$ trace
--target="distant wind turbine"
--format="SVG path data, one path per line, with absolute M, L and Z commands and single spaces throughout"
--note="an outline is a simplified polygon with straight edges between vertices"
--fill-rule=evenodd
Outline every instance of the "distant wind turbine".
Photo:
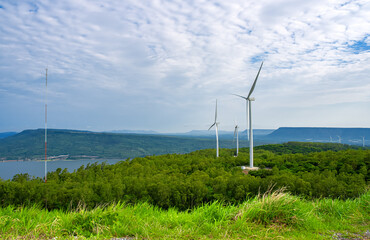
M 362 139 L 363 147 L 365 147 L 365 136 L 361 137 L 364 139 Z
M 341 138 L 338 134 L 338 140 L 339 138 L 338 142 L 341 143 Z
M 215 126 L 216 136 L 216 157 L 219 157 L 219 148 L 218 133 L 218 126 L 219 122 L 217 122 L 217 98 L 216 100 L 215 116 L 215 120 L 214 122 L 210 127 L 208 130 L 208 131 L 214 126 Z
M 235 121 L 235 126 L 234 135 L 233 142 L 235 139 L 236 136 L 236 157 L 238 156 L 239 148 L 238 132 L 239 127 Z
M 262 62 L 256 77 L 254 82 L 251 88 L 247 97 L 241 96 L 242 95 L 232 94 L 234 95 L 242 98 L 246 100 L 247 108 L 247 127 L 248 125 L 248 119 L 249 121 L 249 133 L 250 151 L 250 167 L 253 168 L 253 136 L 252 121 L 252 117 L 251 102 L 255 100 L 255 98 L 251 98 L 251 95 L 253 92 L 258 78 L 262 67 L 263 66 L 263 62 Z

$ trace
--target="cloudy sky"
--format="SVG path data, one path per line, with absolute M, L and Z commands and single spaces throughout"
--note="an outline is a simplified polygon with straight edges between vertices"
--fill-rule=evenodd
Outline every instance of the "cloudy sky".
M 234 0 L 227 1 L 205 0 L 188 1 L 130 0 L 119 1 L 99 0 L 65 0 L 61 1 L 43 0 L 22 1 L 0 0 L 0 131 L 20 131 L 24 129 L 42 128 L 44 124 L 45 68 L 48 68 L 48 128 L 80 129 L 98 131 L 125 129 L 155 130 L 161 132 L 183 132 L 195 129 L 208 129 L 214 119 L 215 100 L 218 99 L 220 129 L 233 131 L 234 119 L 245 129 L 245 101 L 230 94 L 247 95 L 263 59 L 264 64 L 253 95 L 257 100 L 252 104 L 254 128 L 276 128 L 285 126 L 330 127 L 370 127 L 370 2 L 366 0 L 264 0 L 256 1 Z

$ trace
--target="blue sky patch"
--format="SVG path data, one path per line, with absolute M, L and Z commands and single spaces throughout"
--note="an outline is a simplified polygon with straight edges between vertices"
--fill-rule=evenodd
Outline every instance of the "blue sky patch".
M 259 55 L 253 56 L 250 61 L 252 62 L 250 63 L 262 62 L 265 58 L 265 57 L 268 53 L 269 52 L 265 52 Z
M 358 54 L 362 52 L 366 52 L 370 50 L 370 46 L 366 41 L 368 37 L 368 36 L 363 39 L 359 41 L 355 41 L 351 44 L 348 44 L 348 46 L 350 49 L 350 50 L 356 54 Z
M 37 13 L 39 8 L 36 4 L 30 3 L 30 7 L 29 12 L 32 12 Z

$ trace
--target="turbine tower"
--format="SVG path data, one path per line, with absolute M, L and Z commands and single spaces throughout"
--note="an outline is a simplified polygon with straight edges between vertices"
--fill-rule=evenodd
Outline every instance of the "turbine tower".
M 239 127 L 235 122 L 235 126 L 234 135 L 233 141 L 234 141 L 236 136 L 236 154 L 235 158 L 236 157 L 238 156 L 239 148 L 238 132 Z
M 47 73 L 48 69 L 46 67 L 46 73 L 45 77 L 46 75 L 45 84 L 45 184 L 47 181 Z
M 338 135 L 338 142 L 341 143 L 341 136 Z
M 250 167 L 253 168 L 253 136 L 252 121 L 252 117 L 251 102 L 255 100 L 255 98 L 252 98 L 251 95 L 253 92 L 258 78 L 262 67 L 263 66 L 263 62 L 262 62 L 256 77 L 252 86 L 247 97 L 241 96 L 242 95 L 232 94 L 234 95 L 242 98 L 246 100 L 247 108 L 247 127 L 248 125 L 248 119 L 249 121 L 249 133 L 250 151 Z
M 219 148 L 218 133 L 218 126 L 219 122 L 217 122 L 217 98 L 216 101 L 215 116 L 215 120 L 213 124 L 209 127 L 208 131 L 214 126 L 215 126 L 216 136 L 216 157 L 219 157 Z
M 362 139 L 362 144 L 364 148 L 365 146 L 365 136 L 363 136 Z

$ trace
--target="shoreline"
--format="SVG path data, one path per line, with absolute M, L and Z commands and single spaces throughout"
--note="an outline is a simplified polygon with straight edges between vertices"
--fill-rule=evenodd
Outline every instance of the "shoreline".
M 106 161 L 115 160 L 120 161 L 124 161 L 127 159 L 113 158 L 78 158 L 76 159 L 55 159 L 57 160 L 51 159 L 53 160 L 49 159 L 48 158 L 47 162 L 51 162 L 66 161 L 89 161 L 94 160 L 99 161 L 108 160 Z M 21 159 L 15 160 L 11 159 L 9 160 L 0 160 L 0 163 L 11 162 L 43 162 L 46 160 L 34 159 L 31 160 L 27 159 Z

